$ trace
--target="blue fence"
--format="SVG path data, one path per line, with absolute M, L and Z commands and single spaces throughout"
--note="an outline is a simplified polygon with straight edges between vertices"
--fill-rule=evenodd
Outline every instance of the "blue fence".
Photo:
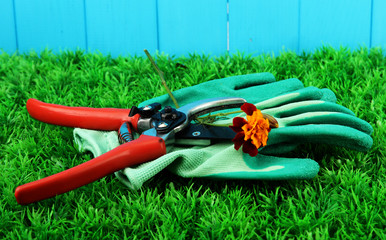
M 277 54 L 284 49 L 298 52 L 311 51 L 323 45 L 340 46 L 355 48 L 362 46 L 373 47 L 378 46 L 386 48 L 386 1 L 381 0 L 193 0 L 81 0 L 0 0 L 0 48 L 7 52 L 27 52 L 31 50 L 40 51 L 47 47 L 56 51 L 82 49 L 92 52 L 96 51 L 114 55 L 143 54 L 143 49 L 147 48 L 150 52 L 160 51 L 169 54 L 182 55 L 193 52 L 217 55 L 227 52 L 233 53 L 237 51 L 256 54 L 265 53 Z

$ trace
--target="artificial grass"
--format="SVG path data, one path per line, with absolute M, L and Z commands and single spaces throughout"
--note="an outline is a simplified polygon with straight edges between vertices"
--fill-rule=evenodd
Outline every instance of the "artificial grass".
M 312 53 L 295 54 L 287 51 L 276 57 L 266 55 L 255 57 L 240 54 L 217 57 L 194 55 L 179 58 L 162 55 L 156 57 L 157 64 L 165 74 L 169 87 L 174 90 L 221 77 L 259 72 L 272 72 L 278 80 L 295 77 L 304 82 L 305 86 L 327 87 L 334 91 L 340 104 L 354 111 L 357 116 L 369 122 L 374 128 L 374 145 L 368 152 L 362 153 L 325 145 L 305 145 L 288 155 L 315 159 L 320 165 L 320 173 L 316 178 L 306 181 L 215 181 L 204 179 L 185 179 L 174 176 L 164 171 L 146 183 L 140 191 L 130 191 L 113 176 L 108 176 L 98 181 L 57 197 L 27 206 L 18 205 L 14 197 L 14 189 L 19 185 L 48 176 L 89 160 L 91 155 L 78 153 L 72 137 L 72 129 L 45 124 L 32 119 L 26 111 L 25 105 L 27 98 L 36 98 L 46 102 L 74 106 L 129 108 L 145 100 L 165 93 L 149 61 L 143 57 L 123 57 L 113 58 L 96 54 L 86 54 L 80 51 L 54 54 L 49 51 L 11 56 L 5 53 L 0 54 L 0 139 L 1 143 L 0 186 L 2 194 L 0 206 L 0 238 L 72 239 L 76 238 L 113 239 L 181 239 L 186 238 L 204 239 L 285 239 L 289 238 L 310 239 L 342 238 L 347 239 L 386 239 L 386 169 L 385 164 L 386 126 L 386 58 L 380 49 L 360 49 L 354 51 L 324 47 Z

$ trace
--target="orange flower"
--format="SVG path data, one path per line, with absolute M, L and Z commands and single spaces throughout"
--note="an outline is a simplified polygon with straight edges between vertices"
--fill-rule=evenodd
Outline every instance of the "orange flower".
M 233 119 L 233 126 L 229 126 L 233 131 L 237 133 L 233 140 L 235 149 L 238 150 L 242 146 L 243 152 L 248 154 L 253 157 L 258 154 L 258 148 L 267 145 L 268 135 L 271 129 L 269 120 L 264 118 L 263 114 L 252 104 L 248 103 L 244 103 L 241 108 L 247 115 L 247 120 L 238 116 Z

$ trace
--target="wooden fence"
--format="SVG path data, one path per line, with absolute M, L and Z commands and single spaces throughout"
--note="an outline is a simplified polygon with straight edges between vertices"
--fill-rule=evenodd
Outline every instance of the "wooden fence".
M 33 49 L 38 52 L 46 48 L 56 51 L 82 49 L 93 52 L 98 51 L 112 56 L 142 54 L 145 47 L 151 52 L 158 51 L 173 55 L 185 55 L 192 52 L 218 55 L 228 52 L 233 53 L 238 51 L 255 54 L 266 53 L 278 54 L 284 49 L 298 52 L 311 51 L 323 45 L 340 46 L 355 48 L 362 46 L 373 47 L 378 46 L 386 48 L 386 1 L 381 0 L 180 0 L 15 0 L 0 0 L 0 48 L 9 53 L 18 52 L 27 52 Z

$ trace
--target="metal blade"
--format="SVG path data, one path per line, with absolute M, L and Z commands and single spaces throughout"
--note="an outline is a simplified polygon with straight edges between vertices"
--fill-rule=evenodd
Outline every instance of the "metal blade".
M 213 112 L 226 109 L 235 108 L 240 108 L 246 101 L 245 99 L 236 97 L 225 97 L 221 98 L 217 98 L 205 99 L 188 104 L 178 109 L 178 111 L 182 112 L 183 113 L 187 116 L 187 121 L 185 122 L 189 122 L 194 118 L 203 115 L 207 113 Z

